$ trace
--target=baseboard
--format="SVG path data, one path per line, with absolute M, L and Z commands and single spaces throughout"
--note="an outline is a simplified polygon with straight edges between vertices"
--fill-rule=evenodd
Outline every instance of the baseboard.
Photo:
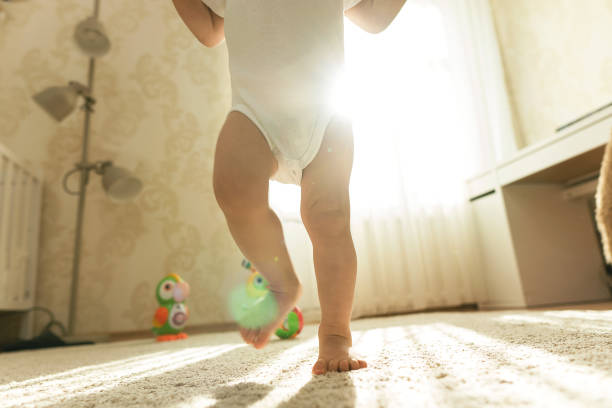
M 479 305 L 480 310 L 487 311 L 518 310 L 562 310 L 571 309 L 586 310 L 584 309 L 593 310 L 607 310 L 612 309 L 612 299 L 608 298 L 609 299 L 603 299 L 587 301 L 556 303 L 532 305 L 500 304 L 488 304 L 484 303 Z
M 193 335 L 219 332 L 234 331 L 238 330 L 237 323 L 218 323 L 198 325 L 188 326 L 183 331 L 189 335 Z M 117 341 L 122 341 L 144 339 L 155 337 L 151 330 L 143 330 L 120 332 L 111 332 L 108 336 L 108 341 L 112 342 Z
M 479 309 L 483 311 L 509 310 L 517 310 L 515 309 L 523 310 L 527 308 L 527 306 L 523 304 L 507 303 L 479 303 Z
M 447 312 L 474 311 L 479 310 L 479 305 L 475 303 L 468 303 L 454 306 L 447 306 L 435 307 L 424 309 L 391 312 L 387 313 L 380 314 L 364 315 L 358 317 L 354 320 L 361 319 L 383 317 L 388 317 L 404 315 L 413 314 L 424 313 Z
M 584 302 L 562 303 L 542 305 L 532 305 L 527 308 L 530 310 L 566 310 L 570 309 L 575 310 L 575 309 L 582 310 L 608 310 L 612 309 L 612 298 L 605 299 Z

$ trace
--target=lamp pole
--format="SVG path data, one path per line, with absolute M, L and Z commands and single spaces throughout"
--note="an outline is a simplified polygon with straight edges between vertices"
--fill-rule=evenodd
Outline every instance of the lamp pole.
M 89 57 L 88 81 L 87 86 L 90 94 L 85 95 L 85 103 L 83 107 L 85 114 L 82 143 L 81 160 L 77 166 L 80 172 L 79 194 L 74 245 L 70 299 L 68 323 L 68 335 L 74 335 L 77 301 L 77 296 L 79 280 L 80 258 L 82 243 L 82 239 L 83 221 L 86 197 L 86 190 L 89 179 L 88 157 L 90 122 L 95 100 L 91 95 L 93 88 L 93 83 L 95 68 L 95 58 Z
M 93 91 L 95 68 L 95 58 L 106 54 L 110 48 L 110 42 L 98 20 L 99 8 L 99 0 L 94 0 L 94 15 L 81 22 L 75 30 L 75 39 L 79 47 L 89 58 L 87 86 L 75 81 L 70 81 L 67 87 L 50 87 L 34 95 L 34 100 L 57 121 L 61 121 L 74 110 L 79 96 L 83 97 L 85 101 L 81 108 L 85 111 L 80 162 L 76 163 L 73 168 L 64 175 L 62 183 L 64 189 L 68 194 L 79 196 L 75 229 L 68 317 L 68 326 L 67 335 L 74 336 L 78 303 L 79 275 L 86 196 L 90 170 L 102 176 L 103 188 L 110 197 L 118 201 L 130 199 L 139 193 L 142 188 L 142 182 L 131 175 L 128 170 L 114 165 L 111 160 L 101 160 L 94 163 L 88 163 L 88 156 L 91 116 L 94 111 L 95 100 L 92 95 Z M 76 173 L 80 173 L 78 191 L 69 189 L 67 184 L 69 177 Z
M 88 154 L 89 144 L 90 121 L 96 99 L 92 98 L 95 69 L 95 57 L 89 57 L 87 92 L 84 96 L 85 100 L 83 107 L 85 114 L 82 145 L 81 156 L 81 160 L 77 167 L 80 172 L 79 195 L 77 212 L 73 259 L 68 322 L 68 335 L 74 335 L 76 315 L 79 278 L 81 248 L 82 246 L 82 238 L 83 222 L 86 194 L 86 190 L 89 179 Z M 98 19 L 99 11 L 99 0 L 94 0 L 94 16 Z

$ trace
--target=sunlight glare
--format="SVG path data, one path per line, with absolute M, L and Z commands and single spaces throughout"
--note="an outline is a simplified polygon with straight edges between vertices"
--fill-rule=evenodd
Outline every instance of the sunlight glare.
M 452 72 L 443 18 L 439 10 L 430 4 L 415 2 L 406 4 L 391 26 L 377 36 L 365 32 L 347 20 L 345 26 L 345 69 L 339 75 L 329 95 L 333 110 L 352 119 L 355 142 L 355 156 L 350 188 L 352 209 L 359 212 L 396 213 L 405 211 L 407 205 L 424 208 L 438 206 L 452 206 L 464 201 L 464 182 L 473 160 L 465 139 L 467 108 L 458 102 L 458 90 Z M 299 213 L 299 187 L 272 182 L 270 186 L 270 200 L 272 208 L 283 216 L 296 218 Z

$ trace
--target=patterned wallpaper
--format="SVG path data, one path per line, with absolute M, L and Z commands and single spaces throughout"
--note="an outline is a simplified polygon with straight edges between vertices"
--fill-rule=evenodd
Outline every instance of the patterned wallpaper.
M 213 196 L 211 175 L 214 145 L 231 100 L 226 46 L 208 49 L 198 43 L 179 18 L 170 1 L 154 2 L 143 0 L 102 0 L 100 17 L 112 42 L 112 52 L 97 60 L 94 94 L 98 101 L 92 123 L 90 160 L 111 159 L 135 172 L 144 182 L 144 190 L 137 200 L 122 204 L 113 203 L 103 193 L 98 176 L 92 174 L 87 197 L 76 331 L 80 333 L 112 332 L 148 329 L 156 306 L 153 288 L 165 273 L 176 272 L 192 284 L 190 325 L 228 321 L 224 300 L 232 271 L 240 270 L 240 253 L 232 240 Z M 37 304 L 50 308 L 63 322 L 67 320 L 77 198 L 63 193 L 60 179 L 80 158 L 83 113 L 79 110 L 59 125 L 33 103 L 31 95 L 51 85 L 64 85 L 70 80 L 86 81 L 88 59 L 79 52 L 72 40 L 74 26 L 93 12 L 93 1 L 71 0 L 31 0 L 4 5 L 8 18 L 0 27 L 0 142 L 31 162 L 42 167 L 45 177 L 40 262 L 37 290 Z
M 501 46 L 508 84 L 520 132 L 518 139 L 530 144 L 554 135 L 554 129 L 587 112 L 612 101 L 612 48 L 609 43 L 612 36 L 612 0 L 490 0 Z

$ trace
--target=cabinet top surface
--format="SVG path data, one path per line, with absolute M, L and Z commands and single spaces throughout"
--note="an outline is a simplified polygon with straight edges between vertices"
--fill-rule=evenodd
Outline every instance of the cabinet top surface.
M 484 176 L 488 176 L 493 172 L 504 172 L 504 180 L 500 180 L 502 185 L 507 184 L 546 170 L 556 165 L 578 157 L 595 149 L 602 152 L 602 147 L 606 145 L 611 136 L 612 126 L 612 106 L 594 115 L 567 128 L 555 135 L 520 150 L 513 156 L 497 165 L 493 168 L 468 179 L 469 183 Z

